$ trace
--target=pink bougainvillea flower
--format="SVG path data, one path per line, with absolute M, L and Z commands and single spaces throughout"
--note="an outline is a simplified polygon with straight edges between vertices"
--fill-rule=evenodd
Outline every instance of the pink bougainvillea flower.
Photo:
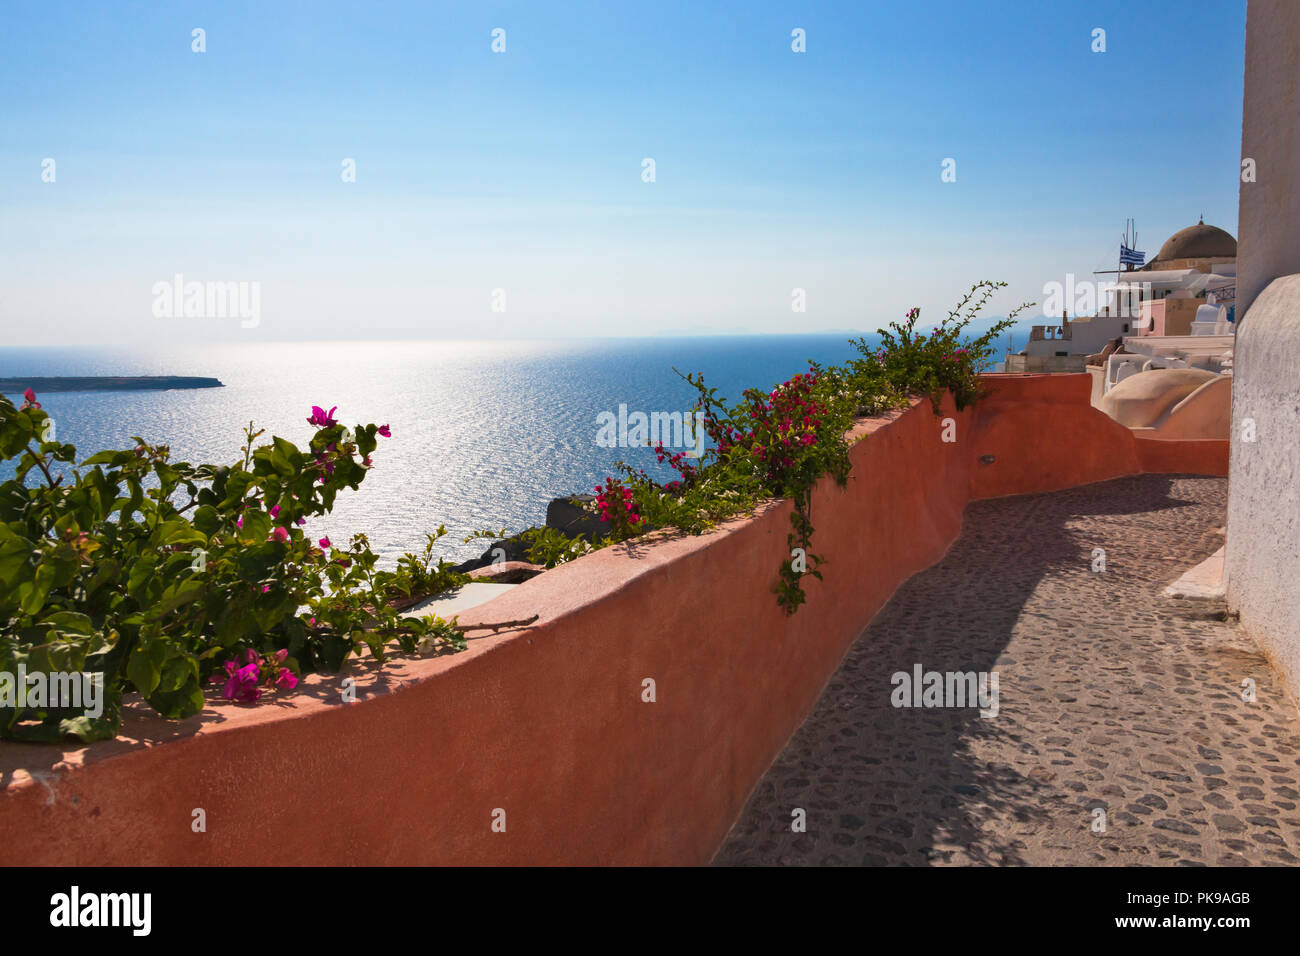
M 319 539 L 319 544 L 322 549 L 328 549 L 332 547 L 331 542 L 328 536 L 326 536 Z
M 333 406 L 327 414 L 320 406 L 312 406 L 312 415 L 307 420 L 308 424 L 314 425 L 321 428 L 330 427 L 337 424 L 333 416 L 338 406 Z
M 276 687 L 289 690 L 296 688 L 298 681 L 298 677 L 293 672 L 286 668 L 282 668 L 277 674 L 274 682 Z
M 389 425 L 385 424 L 378 428 L 378 434 L 384 437 L 391 437 L 391 433 Z
M 257 686 L 260 675 L 260 669 L 256 663 L 250 663 L 241 667 L 234 661 L 226 661 L 225 668 L 228 678 L 223 689 L 223 695 L 226 699 L 250 702 L 256 701 L 260 697 L 261 693 Z M 250 650 L 245 654 L 256 654 Z
M 295 523 L 300 526 L 305 525 L 306 521 L 305 517 L 301 516 L 295 519 Z
M 288 541 L 290 536 L 287 528 L 281 527 L 276 527 L 271 533 L 268 538 L 268 540 L 274 540 L 281 543 L 284 543 Z
M 28 387 L 24 392 L 25 404 L 21 407 L 25 408 L 32 407 L 30 408 L 40 409 L 41 407 L 40 403 L 36 401 L 36 397 L 32 388 Z
M 280 510 L 280 506 L 276 505 L 271 508 L 269 512 L 272 517 L 278 517 Z

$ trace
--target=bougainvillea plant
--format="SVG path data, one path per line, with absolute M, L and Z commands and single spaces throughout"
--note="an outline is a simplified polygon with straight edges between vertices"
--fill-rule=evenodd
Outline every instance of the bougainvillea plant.
M 983 396 L 982 373 L 987 370 L 996 337 L 1014 324 L 1016 314 L 1033 303 L 1021 305 L 976 338 L 966 337 L 965 330 L 1004 282 L 978 282 L 929 336 L 915 332 L 920 310 L 910 310 L 904 321 L 879 331 L 881 346 L 873 349 L 860 339 L 855 344 L 862 355 L 840 366 L 824 367 L 810 361 L 808 370 L 764 392 L 750 389 L 731 407 L 698 374 L 682 376 L 697 392 L 695 410 L 704 412 L 704 424 L 711 446 L 700 459 L 657 446 L 656 457 L 676 471 L 676 478 L 662 483 L 621 462 L 620 497 L 640 516 L 639 528 L 622 527 L 606 541 L 623 540 L 650 526 L 699 533 L 727 517 L 751 511 L 760 501 L 775 498 L 792 499 L 791 529 L 774 588 L 779 605 L 792 614 L 807 598 L 801 582 L 805 573 L 821 579 L 824 556 L 812 552 L 812 496 L 818 480 L 829 475 L 843 486 L 850 470 L 848 432 L 855 417 L 877 413 L 923 395 L 930 397 L 937 413 L 943 393 L 951 392 L 959 409 Z
M 256 446 L 262 432 L 247 427 L 242 461 L 225 467 L 172 461 L 168 447 L 135 438 L 133 448 L 95 453 L 78 465 L 75 446 L 48 440 L 48 415 L 29 391 L 21 407 L 0 395 L 0 459 L 17 461 L 14 477 L 0 484 L 0 673 L 102 675 L 102 712 L 45 701 L 33 706 L 0 700 L 0 737 L 43 741 L 71 735 L 90 741 L 117 733 L 123 691 L 137 690 L 159 714 L 179 719 L 203 709 L 205 684 L 216 679 L 229 699 L 253 700 L 268 688 L 291 689 L 303 671 L 338 669 L 348 655 L 367 649 L 381 659 L 390 640 L 408 651 L 464 647 L 464 635 L 453 622 L 400 616 L 389 603 L 410 590 L 415 564 L 381 572 L 363 534 L 339 548 L 325 537 L 314 543 L 303 527 L 331 510 L 340 491 L 358 488 L 371 467 L 378 440 L 391 430 L 371 424 L 346 428 L 320 406 L 306 420 L 316 429 L 302 448 L 281 436 Z

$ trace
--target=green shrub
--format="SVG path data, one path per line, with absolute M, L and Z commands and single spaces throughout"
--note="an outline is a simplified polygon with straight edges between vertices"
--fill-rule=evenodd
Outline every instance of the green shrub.
M 963 409 L 982 397 L 981 372 L 987 371 L 999 336 L 1015 324 L 1015 316 L 1032 303 L 1019 306 L 975 339 L 961 337 L 967 325 L 974 320 L 996 290 L 1006 285 L 985 280 L 975 285 L 939 325 L 933 327 L 929 335 L 916 332 L 921 310 L 911 309 L 902 323 L 892 322 L 888 329 L 880 330 L 881 344 L 874 349 L 861 338 L 854 343 L 864 357 L 848 362 L 847 377 L 864 395 L 877 388 L 883 395 L 905 396 L 920 394 L 929 396 L 936 412 L 944 392 L 952 392 L 957 409 Z
M 339 668 L 347 656 L 367 648 L 382 660 L 385 642 L 395 638 L 402 648 L 464 646 L 460 631 L 436 618 L 402 619 L 387 604 L 423 572 L 410 563 L 401 574 L 381 571 L 364 535 L 356 535 L 346 548 L 335 548 L 327 537 L 313 544 L 301 526 L 330 511 L 339 492 L 360 486 L 385 426 L 360 425 L 348 430 L 317 407 L 308 422 L 317 427 L 305 450 L 280 437 L 254 448 L 260 433 L 247 428 L 243 461 L 226 467 L 170 461 L 169 449 L 136 439 L 132 449 L 99 452 L 77 466 L 74 446 L 45 440 L 47 416 L 30 392 L 21 408 L 0 396 L 0 459 L 17 459 L 16 476 L 0 485 L 0 672 L 102 674 L 102 712 L 95 716 L 88 708 L 0 701 L 0 737 L 45 741 L 72 734 L 86 741 L 113 736 L 118 729 L 122 692 L 133 689 L 165 717 L 182 718 L 200 712 L 204 683 L 224 679 L 228 698 L 256 699 L 259 681 L 290 687 L 302 671 Z
M 863 356 L 840 366 L 823 367 L 810 361 L 808 370 L 765 392 L 750 388 L 734 406 L 728 406 L 700 376 L 682 376 L 698 393 L 693 412 L 703 412 L 705 429 L 712 445 L 700 459 L 657 447 L 657 459 L 675 469 L 678 478 L 662 484 L 620 461 L 621 483 L 604 485 L 602 515 L 636 514 L 638 522 L 619 526 L 613 540 L 630 538 L 646 526 L 700 533 L 728 517 L 747 512 L 763 499 L 792 498 L 794 505 L 788 538 L 789 558 L 782 561 L 774 589 L 779 604 L 791 614 L 807 599 L 800 581 L 805 573 L 821 579 L 825 558 L 810 551 L 813 534 L 811 492 L 817 481 L 828 474 L 843 486 L 850 470 L 847 434 L 855 417 L 877 414 L 919 395 L 929 396 L 937 414 L 943 392 L 951 392 L 959 409 L 982 397 L 980 375 L 987 367 L 997 336 L 1012 325 L 1023 304 L 976 339 L 962 335 L 1001 284 L 987 281 L 977 283 L 929 336 L 915 332 L 920 309 L 911 310 L 904 321 L 879 332 L 883 344 L 873 351 L 861 338 L 855 344 Z
M 436 531 L 425 535 L 426 543 L 420 555 L 408 551 L 399 559 L 390 586 L 390 591 L 397 591 L 406 596 L 429 596 L 458 588 L 471 581 L 471 575 L 455 571 L 452 563 L 440 558 L 434 561 L 434 553 L 438 541 L 450 532 L 441 524 Z

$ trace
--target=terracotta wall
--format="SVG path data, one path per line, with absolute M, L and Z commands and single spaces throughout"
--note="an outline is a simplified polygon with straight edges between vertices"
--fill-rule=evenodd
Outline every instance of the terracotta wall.
M 997 392 L 974 412 L 933 414 L 928 402 L 857 427 L 852 476 L 844 490 L 826 480 L 814 492 L 815 547 L 829 558 L 825 582 L 808 581 L 808 603 L 790 618 L 777 607 L 772 590 L 779 561 L 787 560 L 788 504 L 781 503 L 705 536 L 607 549 L 533 579 L 461 617 L 464 622 L 541 616 L 535 627 L 474 641 L 469 651 L 449 658 L 351 666 L 344 675 L 311 676 L 285 701 L 244 708 L 215 700 L 204 715 L 179 725 L 133 713 L 118 740 L 88 749 L 0 745 L 0 864 L 697 864 L 709 861 L 753 787 L 809 711 L 850 645 L 904 579 L 940 559 L 960 529 L 963 507 L 970 498 L 1049 490 L 1150 469 L 1224 474 L 1227 443 L 1142 442 L 1089 404 L 1090 378 L 1082 375 L 990 377 Z M 357 702 L 341 700 L 342 678 L 356 679 Z M 957 442 L 943 442 L 944 416 L 953 418 Z M 655 681 L 655 703 L 642 700 L 647 677 Z M 505 833 L 491 828 L 497 809 L 505 810 Z M 195 830 L 196 809 L 204 811 L 206 831 Z
M 1147 335 L 1162 336 L 1166 334 L 1165 327 L 1165 304 L 1167 299 L 1144 301 L 1141 306 L 1141 313 L 1138 326 L 1141 335 Z
M 1167 297 L 1162 299 L 1143 302 L 1138 327 L 1141 335 L 1170 336 L 1190 334 L 1191 324 L 1200 305 L 1206 304 L 1204 298 L 1183 298 Z
M 1195 318 L 1198 308 L 1206 302 L 1205 298 L 1166 298 L 1164 329 L 1163 334 L 1169 336 L 1183 336 L 1191 334 L 1191 323 Z

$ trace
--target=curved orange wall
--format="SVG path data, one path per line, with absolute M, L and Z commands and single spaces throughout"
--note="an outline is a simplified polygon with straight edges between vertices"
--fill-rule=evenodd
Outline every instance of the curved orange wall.
M 179 724 L 136 712 L 127 717 L 122 738 L 90 748 L 3 744 L 0 859 L 2 864 L 677 864 L 709 861 L 753 787 L 809 711 L 850 645 L 904 579 L 940 559 L 960 530 L 962 509 L 971 498 L 1048 490 L 1149 470 L 1226 474 L 1226 442 L 1142 442 L 1089 404 L 1090 379 L 1085 375 L 990 376 L 994 393 L 974 410 L 956 413 L 949 400 L 938 418 L 925 402 L 854 428 L 853 474 L 844 490 L 825 479 L 813 494 L 814 550 L 828 557 L 824 582 L 807 581 L 808 602 L 791 618 L 778 609 L 772 589 L 779 561 L 788 560 L 789 503 L 778 503 L 708 534 L 611 547 L 531 580 L 461 617 L 466 623 L 541 615 L 535 627 L 473 641 L 469 651 L 447 658 L 355 663 L 342 675 L 312 675 L 289 698 L 256 706 L 236 706 L 213 697 L 204 715 Z M 355 678 L 357 702 L 342 703 L 340 681 Z M 943 417 L 954 419 L 957 442 L 943 443 Z M 656 702 L 642 701 L 645 678 L 655 680 Z M 496 809 L 505 810 L 505 833 L 491 829 Z M 207 832 L 194 832 L 195 809 L 204 810 Z

